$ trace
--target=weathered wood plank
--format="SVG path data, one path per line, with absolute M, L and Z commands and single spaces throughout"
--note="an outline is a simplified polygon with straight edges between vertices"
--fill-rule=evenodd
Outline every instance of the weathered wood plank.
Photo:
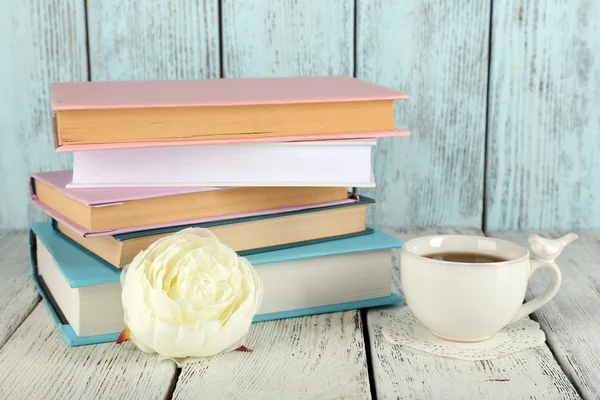
M 28 240 L 27 232 L 0 232 L 0 348 L 3 346 L 40 301 L 40 297 L 33 282 L 30 277 L 30 266 Z
M 600 141 L 598 137 L 600 130 L 600 27 L 597 22 L 600 18 L 600 3 L 586 0 L 564 1 L 539 1 L 512 0 L 493 2 L 492 55 L 490 73 L 486 202 L 486 229 L 545 229 L 600 228 L 600 176 L 597 172 L 600 168 Z
M 219 37 L 218 0 L 187 1 L 183 0 L 169 0 L 153 2 L 133 2 L 125 0 L 88 0 L 88 7 L 91 80 L 173 79 L 214 78 L 219 76 Z
M 377 188 L 361 191 L 377 200 L 370 213 L 371 221 L 380 226 L 432 226 L 481 227 L 483 195 L 483 180 L 490 2 L 485 0 L 473 0 L 462 2 L 391 0 L 374 1 L 357 0 L 357 26 L 356 77 L 406 92 L 412 97 L 409 101 L 396 101 L 396 126 L 408 128 L 412 135 L 408 138 L 391 138 L 380 140 L 374 155 L 374 166 Z
M 169 361 L 159 362 L 157 355 L 150 355 L 139 350 L 130 341 L 120 345 L 114 344 L 106 344 L 73 348 L 66 347 L 44 303 L 40 303 L 32 313 L 0 351 L 0 399 L 89 399 L 93 398 L 130 399 L 164 399 L 169 392 L 176 370 L 176 365 Z
M 30 172 L 64 168 L 71 166 L 71 155 L 55 154 L 51 132 L 51 114 L 49 104 L 49 83 L 57 81 L 87 80 L 84 1 L 80 0 L 49 1 L 45 0 L 22 1 L 18 0 L 6 0 L 0 2 L 0 106 L 0 131 L 3 137 L 0 152 L 0 228 L 26 228 L 29 221 L 41 219 L 43 214 L 29 204 L 28 177 Z
M 564 370 L 585 399 L 597 399 L 600 394 L 600 326 L 600 271 L 598 264 L 600 257 L 600 231 L 580 233 L 579 239 L 568 246 L 557 260 L 563 276 L 561 288 L 553 300 L 533 314 L 547 335 L 547 342 Z M 529 285 L 528 298 L 541 293 L 546 286 L 548 278 L 542 271 L 533 275 Z M 488 235 L 512 241 L 527 246 L 528 232 L 492 232 Z M 546 237 L 553 238 L 563 235 L 555 232 L 534 232 Z
M 399 307 L 388 307 L 387 309 L 372 310 L 367 313 L 367 324 L 369 331 L 375 387 L 378 398 L 429 399 L 533 399 L 579 399 L 578 394 L 546 346 L 528 350 L 498 359 L 480 362 L 469 362 L 436 357 L 412 351 L 402 347 L 388 344 L 381 336 L 376 334 L 380 319 L 397 311 Z M 403 241 L 415 237 L 439 233 L 452 233 L 482 235 L 480 231 L 463 229 L 455 230 L 403 230 L 394 233 Z M 399 257 L 395 257 L 395 285 L 397 290 L 401 293 L 399 266 Z
M 252 349 L 252 353 L 235 352 L 222 355 L 183 367 L 174 395 L 174 399 L 339 399 L 343 398 L 370 399 L 370 390 L 360 314 L 357 310 L 348 312 L 328 314 L 254 324 L 248 336 L 247 346 Z
M 235 0 L 223 0 L 222 4 L 223 60 L 224 77 L 294 76 L 299 75 L 352 75 L 354 50 L 353 41 L 354 2 L 350 0 L 263 0 L 257 1 Z

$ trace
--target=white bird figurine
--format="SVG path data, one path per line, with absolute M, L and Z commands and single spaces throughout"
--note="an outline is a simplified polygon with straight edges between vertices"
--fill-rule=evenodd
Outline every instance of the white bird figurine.
M 534 255 L 539 259 L 545 261 L 554 261 L 562 252 L 566 245 L 576 240 L 579 236 L 575 233 L 570 233 L 558 239 L 546 239 L 534 234 L 529 237 L 529 245 Z

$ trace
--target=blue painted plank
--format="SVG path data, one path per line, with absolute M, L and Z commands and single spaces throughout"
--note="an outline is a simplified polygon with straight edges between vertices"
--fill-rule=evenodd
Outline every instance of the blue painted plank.
M 141 1 L 115 0 L 88 0 L 88 19 L 91 80 L 186 79 L 220 77 L 218 0 L 190 1 L 181 0 Z
M 533 2 L 521 0 L 494 1 L 490 82 L 489 129 L 487 168 L 486 229 L 577 229 L 600 228 L 600 115 L 600 3 L 583 0 Z
M 0 134 L 3 140 L 0 149 L 0 229 L 25 228 L 30 221 L 46 219 L 40 212 L 29 204 L 28 178 L 29 172 L 68 168 L 71 164 L 71 155 L 55 154 L 51 131 L 51 113 L 49 103 L 49 83 L 60 81 L 78 81 L 87 79 L 87 69 L 85 27 L 85 16 L 83 0 L 35 0 L 31 1 L 13 0 L 2 0 L 0 5 Z
M 354 0 L 306 0 L 302 1 L 284 0 L 228 0 L 222 2 L 223 62 L 224 77 L 258 77 L 312 75 L 352 75 L 354 58 L 353 34 Z
M 481 227 L 483 207 L 483 186 L 490 3 L 484 0 L 472 0 L 461 3 L 438 1 L 383 0 L 379 1 L 359 0 L 357 12 L 357 77 L 406 92 L 412 97 L 408 102 L 396 102 L 396 125 L 410 129 L 411 138 L 391 138 L 378 141 L 374 164 L 377 188 L 361 191 L 378 201 L 369 214 L 370 220 L 378 226 L 396 227 L 400 226 Z

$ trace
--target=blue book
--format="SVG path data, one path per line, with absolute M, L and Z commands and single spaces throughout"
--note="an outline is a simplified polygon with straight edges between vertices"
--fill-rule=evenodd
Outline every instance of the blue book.
M 260 314 L 255 316 L 254 322 L 388 305 L 400 302 L 401 298 L 391 292 L 391 280 L 392 272 L 391 249 L 400 247 L 401 243 L 396 238 L 375 229 L 372 234 L 249 255 L 245 257 L 256 267 L 264 285 L 265 292 Z M 115 341 L 124 326 L 120 294 L 120 271 L 95 255 L 79 246 L 55 230 L 51 223 L 33 223 L 30 232 L 30 241 L 32 276 L 54 319 L 67 345 L 75 346 Z

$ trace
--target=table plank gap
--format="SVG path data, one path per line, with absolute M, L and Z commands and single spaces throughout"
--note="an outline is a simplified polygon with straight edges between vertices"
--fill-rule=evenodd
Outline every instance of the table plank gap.
M 166 397 L 165 395 L 165 400 L 169 400 L 173 399 L 177 384 L 178 384 L 180 375 L 181 375 L 181 368 L 177 368 L 171 382 L 171 384 L 168 391 Z
M 428 398 L 445 399 L 468 398 L 503 399 L 580 399 L 579 395 L 554 358 L 546 345 L 493 360 L 473 362 L 443 358 L 414 351 L 402 346 L 390 345 L 381 335 L 379 328 L 381 319 L 389 317 L 403 306 L 396 306 L 369 310 L 367 316 L 375 385 L 378 399 L 419 399 Z M 474 229 L 411 229 L 407 230 L 388 231 L 404 242 L 414 237 L 443 233 L 483 235 L 481 231 Z M 399 264 L 399 251 L 395 251 L 394 264 L 394 288 L 401 293 Z
M 556 261 L 561 270 L 563 278 L 560 290 L 553 300 L 533 314 L 546 334 L 547 342 L 559 364 L 579 391 L 584 399 L 597 399 L 600 392 L 600 324 L 598 317 L 600 313 L 600 270 L 597 265 L 600 258 L 600 232 L 596 231 L 579 232 L 579 239 L 568 246 Z M 527 298 L 540 294 L 546 286 L 549 276 L 541 271 L 533 275 L 530 281 Z M 491 231 L 489 235 L 518 243 L 526 247 L 528 238 L 532 232 L 517 232 Z M 535 232 L 544 237 L 557 238 L 568 232 Z
M 375 376 L 373 370 L 373 357 L 371 352 L 371 348 L 368 344 L 365 348 L 365 352 L 367 369 L 369 380 L 371 399 L 377 399 L 376 386 L 374 378 Z M 368 309 L 361 309 L 360 312 L 362 327 L 363 338 L 365 343 L 369 343 L 371 342 L 367 319 Z

